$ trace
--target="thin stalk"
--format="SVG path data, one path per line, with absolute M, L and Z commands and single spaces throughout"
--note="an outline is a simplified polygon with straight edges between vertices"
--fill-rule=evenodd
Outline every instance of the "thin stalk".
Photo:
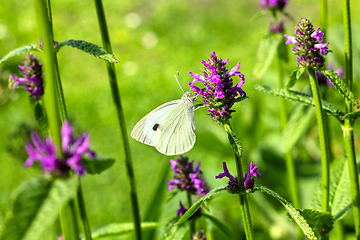
M 322 109 L 322 104 L 320 96 L 319 86 L 315 72 L 312 68 L 308 68 L 308 71 L 315 104 L 317 119 L 319 131 L 319 137 L 321 153 L 322 169 L 322 178 L 321 182 L 322 188 L 322 212 L 330 212 L 329 201 L 329 167 L 330 159 L 329 146 L 328 148 L 329 143 L 325 128 L 324 112 Z
M 89 222 L 87 216 L 84 199 L 82 191 L 81 181 L 79 177 L 79 187 L 77 192 L 78 208 L 79 206 L 80 217 L 82 221 L 84 230 L 85 239 L 88 240 L 92 240 L 91 234 L 91 230 L 89 226 Z
M 241 143 L 236 135 L 233 131 L 231 125 L 229 121 L 223 123 L 224 128 L 228 135 L 229 141 L 234 151 L 235 155 L 235 161 L 237 169 L 238 182 L 239 190 L 240 190 L 239 194 L 240 208 L 243 219 L 244 227 L 246 238 L 248 240 L 253 240 L 254 238 L 254 232 L 251 221 L 251 218 L 249 206 L 247 198 L 247 194 L 245 194 L 245 190 L 243 181 L 244 177 L 241 160 L 242 154 L 242 148 Z
M 57 79 L 55 54 L 53 48 L 53 35 L 50 22 L 48 16 L 47 2 L 43 0 L 34 0 L 34 3 L 40 35 L 43 41 L 44 64 L 45 76 L 45 90 L 46 94 L 44 95 L 45 107 L 47 114 L 51 137 L 58 148 L 59 155 L 61 158 L 63 154 L 61 150 L 61 137 L 60 130 L 62 121 L 59 107 L 58 92 L 56 80 Z M 79 234 L 78 232 L 78 228 L 75 203 L 72 201 L 60 211 L 60 217 L 64 239 L 69 240 L 78 239 Z
M 190 220 L 189 222 L 190 226 L 190 240 L 191 240 L 193 235 L 196 231 L 196 225 L 195 218 L 194 220 Z M 192 206 L 191 194 L 187 193 L 188 204 L 189 208 Z
M 349 169 L 350 180 L 352 199 L 353 212 L 354 218 L 355 230 L 356 238 L 360 240 L 360 195 L 358 174 L 355 154 L 354 135 L 353 128 L 354 122 L 349 119 L 345 119 L 343 126 L 343 130 L 347 157 Z M 344 15 L 344 26 L 345 48 L 345 81 L 348 86 L 350 90 L 352 90 L 353 76 L 353 62 L 352 43 L 351 20 L 350 4 L 350 0 L 343 0 Z M 346 109 L 346 113 L 349 113 L 353 111 L 353 107 L 351 103 L 347 100 L 345 100 Z
M 130 147 L 128 139 L 128 135 L 126 129 L 125 118 L 123 113 L 123 109 L 121 103 L 119 89 L 117 83 L 117 79 L 114 64 L 112 63 L 106 62 L 112 95 L 118 117 L 119 122 L 119 126 L 121 133 L 120 137 L 122 140 L 125 156 L 125 162 L 127 173 L 130 190 L 131 204 L 132 202 L 133 219 L 135 227 L 135 231 L 137 240 L 142 240 L 141 229 L 141 222 L 137 197 L 135 180 Z M 104 48 L 108 53 L 112 53 L 111 45 L 108 32 L 105 15 L 103 7 L 101 0 L 95 0 L 95 3 L 97 14 L 99 24 Z
M 323 39 L 324 42 L 326 42 L 325 38 L 326 36 L 327 27 L 328 23 L 328 13 L 327 0 L 320 0 L 320 26 L 321 30 L 324 34 Z

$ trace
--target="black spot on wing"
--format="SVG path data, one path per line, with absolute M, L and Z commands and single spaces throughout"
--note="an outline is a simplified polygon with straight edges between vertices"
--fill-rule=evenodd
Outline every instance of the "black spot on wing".
M 157 122 L 152 128 L 155 132 L 158 128 L 159 126 L 159 125 Z

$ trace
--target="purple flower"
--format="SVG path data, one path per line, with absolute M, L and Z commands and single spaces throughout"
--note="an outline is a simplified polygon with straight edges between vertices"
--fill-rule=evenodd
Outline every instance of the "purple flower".
M 286 34 L 284 35 L 287 40 L 285 43 L 286 45 L 291 43 L 295 44 L 293 49 L 292 47 L 293 52 L 297 57 L 297 64 L 299 67 L 306 68 L 311 67 L 316 70 L 320 69 L 324 66 L 325 58 L 321 55 L 328 55 L 328 43 L 322 43 L 324 34 L 320 30 L 320 28 L 314 30 L 310 20 L 303 18 L 298 24 L 298 26 L 295 31 L 295 37 L 290 36 Z
M 200 161 L 193 167 L 194 159 L 190 163 L 187 157 L 180 156 L 177 160 L 170 160 L 170 165 L 174 172 L 173 180 L 168 180 L 165 182 L 169 183 L 168 189 L 169 191 L 173 190 L 176 185 L 178 190 L 182 191 L 186 191 L 190 194 L 196 194 L 202 197 L 209 192 L 209 188 L 206 181 L 204 180 L 202 171 L 200 169 Z
M 192 240 L 205 240 L 207 239 L 203 230 L 200 230 L 193 234 L 193 236 Z
M 30 97 L 35 97 L 35 101 L 38 101 L 40 96 L 44 95 L 44 86 L 42 68 L 42 64 L 39 64 L 38 60 L 37 59 L 35 55 L 29 54 L 29 56 L 24 58 L 24 66 L 19 65 L 18 67 L 22 70 L 23 77 L 18 77 L 11 74 L 10 73 L 10 77 L 9 81 L 11 81 L 10 84 L 14 83 L 13 84 L 14 89 L 16 89 L 19 84 L 23 84 L 25 86 L 26 90 L 27 91 L 31 93 Z
M 219 179 L 225 177 L 229 178 L 229 182 L 228 183 L 227 188 L 230 193 L 234 194 L 239 192 L 238 179 L 238 178 L 231 175 L 228 170 L 226 164 L 226 162 L 223 162 L 223 168 L 224 172 L 219 174 L 214 178 Z M 258 167 L 257 165 L 253 166 L 253 160 L 250 164 L 249 169 L 249 173 L 245 173 L 244 182 L 244 186 L 245 190 L 252 190 L 254 186 L 255 179 L 252 177 L 257 177 L 257 175 L 262 175 L 258 172 L 255 171 Z
M 288 2 L 288 0 L 260 0 L 259 5 L 262 8 L 266 10 L 280 10 L 280 11 L 284 9 L 284 8 Z
M 282 21 L 277 24 L 275 24 L 272 22 L 274 21 L 270 22 L 270 34 L 282 33 L 284 29 L 284 22 Z
M 195 73 L 189 72 L 194 79 L 192 82 L 189 82 L 190 87 L 195 92 L 194 101 L 198 95 L 202 95 L 204 103 L 208 108 L 209 115 L 217 122 L 223 122 L 230 118 L 231 118 L 231 113 L 235 111 L 231 109 L 237 96 L 245 97 L 246 93 L 241 88 L 244 84 L 245 79 L 244 75 L 239 72 L 238 71 L 241 64 L 239 63 L 233 68 L 230 71 L 226 69 L 225 65 L 228 63 L 228 59 L 224 61 L 216 56 L 215 52 L 211 52 L 210 57 L 207 62 L 203 60 L 202 62 L 205 66 L 205 70 L 202 75 Z M 233 76 L 238 76 L 241 80 L 233 87 Z M 204 87 L 202 88 L 194 85 L 198 82 L 201 82 Z
M 61 160 L 57 154 L 57 148 L 50 137 L 45 137 L 44 142 L 40 139 L 37 133 L 33 132 L 32 135 L 32 143 L 27 142 L 25 146 L 27 153 L 30 155 L 24 164 L 25 167 L 31 167 L 36 160 L 41 164 L 44 174 L 50 173 L 54 175 L 67 175 L 70 169 L 80 176 L 84 175 L 86 171 L 81 161 L 82 156 L 86 154 L 93 158 L 95 155 L 94 151 L 89 150 L 90 140 L 90 136 L 84 131 L 79 138 L 73 137 L 73 129 L 66 119 L 61 129 L 63 158 Z
M 183 215 L 187 212 L 188 208 L 187 210 L 183 205 L 181 201 L 179 203 L 180 207 L 177 211 L 177 214 L 179 217 Z M 195 213 L 189 218 L 189 220 L 193 220 L 201 216 L 202 214 L 202 209 L 200 206 Z

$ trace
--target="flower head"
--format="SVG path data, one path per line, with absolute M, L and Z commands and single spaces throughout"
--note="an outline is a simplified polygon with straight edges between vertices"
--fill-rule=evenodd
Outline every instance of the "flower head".
M 19 65 L 19 67 L 22 71 L 23 77 L 18 77 L 11 74 L 10 75 L 10 80 L 8 81 L 12 81 L 14 89 L 20 84 L 24 85 L 27 91 L 31 93 L 30 97 L 35 97 L 35 101 L 38 101 L 40 96 L 44 95 L 44 86 L 42 68 L 42 64 L 40 64 L 35 56 L 31 54 L 29 54 L 29 56 L 24 58 L 24 66 Z
M 310 20 L 303 18 L 298 24 L 298 26 L 295 31 L 295 37 L 290 36 L 286 34 L 284 35 L 287 40 L 285 44 L 289 44 L 291 43 L 295 44 L 292 49 L 294 53 L 297 57 L 297 66 L 306 68 L 311 67 L 317 70 L 321 69 L 324 65 L 325 59 L 322 55 L 328 55 L 328 43 L 322 43 L 324 34 L 320 30 L 320 28 L 314 30 Z
M 235 111 L 231 109 L 237 96 L 245 97 L 246 93 L 240 88 L 244 85 L 245 77 L 238 70 L 241 64 L 239 63 L 229 71 L 225 66 L 228 62 L 228 59 L 224 61 L 216 56 L 215 52 L 211 52 L 209 62 L 203 61 L 202 62 L 206 68 L 202 75 L 190 72 L 190 75 L 194 77 L 193 81 L 189 82 L 190 88 L 195 92 L 194 101 L 198 95 L 202 95 L 204 103 L 204 105 L 208 107 L 209 114 L 216 122 L 223 122 L 230 118 L 231 118 L 231 113 Z M 238 76 L 241 80 L 233 87 L 233 76 Z M 194 85 L 197 82 L 201 82 L 204 86 L 202 89 Z
M 229 182 L 228 183 L 227 188 L 230 193 L 234 194 L 239 192 L 238 179 L 238 177 L 235 177 L 230 174 L 227 168 L 226 163 L 227 162 L 223 162 L 223 168 L 224 172 L 219 174 L 214 178 L 219 179 L 225 177 L 229 178 Z M 255 179 L 252 177 L 257 177 L 257 175 L 262 175 L 258 172 L 255 170 L 259 167 L 256 165 L 253 166 L 253 162 L 251 162 L 249 168 L 249 173 L 245 173 L 244 182 L 244 186 L 245 190 L 252 190 L 254 186 Z
M 193 236 L 192 240 L 205 240 L 207 239 L 203 230 L 200 230 L 193 234 Z
M 288 2 L 288 0 L 260 0 L 259 5 L 262 8 L 266 10 L 283 10 Z
M 282 21 L 276 24 L 275 25 L 273 21 L 271 21 L 270 24 L 270 34 L 282 33 L 284 30 L 284 22 Z
M 57 153 L 57 148 L 50 137 L 46 137 L 43 142 L 39 137 L 38 134 L 34 132 L 32 134 L 32 143 L 27 142 L 25 146 L 27 153 L 30 155 L 24 164 L 25 167 L 31 167 L 36 160 L 40 163 L 45 174 L 50 173 L 54 175 L 67 175 L 68 171 L 71 169 L 77 174 L 81 176 L 85 174 L 85 169 L 80 160 L 85 153 L 91 157 L 95 157 L 95 153 L 89 149 L 90 141 L 90 136 L 85 132 L 78 138 L 73 136 L 73 129 L 66 119 L 61 129 L 62 143 L 63 159 L 60 159 Z
M 186 191 L 190 194 L 196 194 L 201 197 L 205 195 L 209 192 L 209 188 L 205 180 L 204 180 L 202 171 L 200 169 L 200 161 L 193 167 L 194 161 L 189 162 L 187 157 L 180 156 L 177 160 L 170 160 L 170 165 L 174 172 L 174 176 L 172 180 L 168 180 L 165 182 L 169 183 L 168 189 L 169 191 L 173 190 L 175 186 L 181 191 Z

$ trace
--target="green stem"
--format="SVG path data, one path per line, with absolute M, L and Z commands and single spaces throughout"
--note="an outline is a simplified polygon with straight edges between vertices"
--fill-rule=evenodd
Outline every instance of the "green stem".
M 45 79 L 45 90 L 46 94 L 44 95 L 45 107 L 47 114 L 51 137 L 58 148 L 58 153 L 61 158 L 63 154 L 61 150 L 61 137 L 60 130 L 62 121 L 59 106 L 57 83 L 56 63 L 56 59 L 53 46 L 53 35 L 49 19 L 47 5 L 50 3 L 43 0 L 34 0 L 34 4 L 41 38 L 42 38 L 43 44 Z M 78 235 L 79 237 L 75 203 L 72 201 L 60 211 L 60 216 L 63 234 L 65 240 L 78 239 Z
M 315 72 L 312 68 L 308 68 L 309 76 L 315 104 L 317 119 L 319 131 L 319 137 L 321 153 L 322 169 L 322 178 L 321 182 L 322 188 L 322 212 L 330 212 L 329 201 L 329 167 L 330 159 L 329 148 L 328 146 L 329 144 L 325 128 L 324 112 L 322 109 L 322 103 L 321 101 L 319 87 Z
M 81 181 L 79 177 L 79 187 L 77 193 L 78 206 L 79 206 L 80 217 L 82 221 L 84 230 L 85 239 L 88 240 L 92 240 L 91 234 L 91 230 L 89 226 L 89 222 L 87 217 L 85 205 L 84 199 L 82 191 Z
M 354 122 L 349 119 L 345 119 L 343 126 L 343 130 L 347 157 L 349 169 L 350 180 L 352 199 L 353 212 L 356 238 L 360 240 L 360 195 L 358 173 L 356 159 L 355 154 L 354 135 L 353 128 Z M 351 21 L 350 4 L 350 0 L 343 0 L 344 6 L 343 5 L 344 12 L 344 26 L 345 48 L 345 81 L 348 86 L 350 90 L 352 90 L 353 76 L 353 63 L 352 42 Z M 349 113 L 353 111 L 353 107 L 350 101 L 345 100 L 346 109 L 346 113 Z
M 247 194 L 245 194 L 245 189 L 243 183 L 244 176 L 241 162 L 242 152 L 242 147 L 241 143 L 236 135 L 233 131 L 231 125 L 229 121 L 223 123 L 224 128 L 228 135 L 229 141 L 235 153 L 235 161 L 237 169 L 238 183 L 240 192 L 239 193 L 240 208 L 243 219 L 246 238 L 248 240 L 253 240 L 254 238 L 254 233 L 251 221 L 251 218 L 249 206 L 247 198 Z
M 119 90 L 118 88 L 117 81 L 114 64 L 108 62 L 106 63 L 109 77 L 110 85 L 112 93 L 113 101 L 116 107 L 116 111 L 118 116 L 120 131 L 125 154 L 125 162 L 130 189 L 130 193 L 135 229 L 137 240 L 142 240 L 141 229 L 141 222 L 138 203 L 136 191 L 136 187 L 134 174 L 131 155 L 130 149 L 123 110 L 121 103 Z M 99 24 L 104 48 L 108 53 L 112 53 L 111 45 L 107 28 L 106 20 L 103 7 L 101 0 L 95 0 L 95 3 L 97 14 Z
M 325 38 L 326 38 L 327 25 L 328 21 L 328 13 L 327 0 L 320 0 L 320 26 L 321 30 L 324 34 L 323 39 L 324 42 L 326 42 Z
M 194 220 L 190 220 L 189 222 L 190 226 L 190 240 L 192 239 L 193 235 L 196 231 L 196 225 L 195 218 Z M 191 194 L 187 193 L 188 204 L 189 208 L 192 206 Z

